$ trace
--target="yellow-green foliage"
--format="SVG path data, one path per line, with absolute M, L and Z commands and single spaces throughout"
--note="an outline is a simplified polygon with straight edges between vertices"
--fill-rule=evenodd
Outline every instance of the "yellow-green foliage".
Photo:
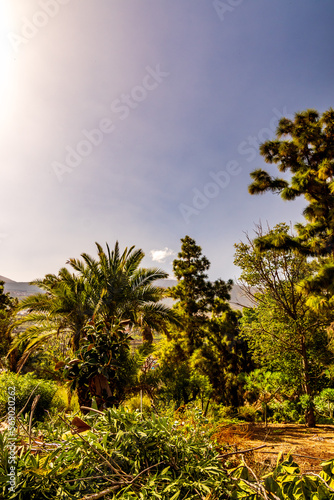
M 30 373 L 23 375 L 10 372 L 5 372 L 0 375 L 0 417 L 4 417 L 7 413 L 8 405 L 8 394 L 11 393 L 15 399 L 15 411 L 18 412 L 25 407 L 24 413 L 30 413 L 35 396 L 40 396 L 34 411 L 34 417 L 38 420 L 42 419 L 46 415 L 45 411 L 49 411 L 54 409 L 63 410 L 65 406 L 61 400 L 56 396 L 57 386 L 55 382 L 38 379 L 34 374 Z
M 123 406 L 131 411 L 136 411 L 136 410 L 140 411 L 140 395 L 136 395 L 126 400 Z M 151 411 L 151 401 L 149 397 L 145 394 L 142 399 L 142 408 L 144 413 L 147 412 Z
M 246 406 L 239 407 L 238 410 L 238 414 L 239 418 L 243 419 L 249 422 L 255 422 L 256 420 L 257 412 L 255 408 L 253 406 L 245 405 Z
M 65 410 L 71 412 L 76 412 L 80 411 L 80 408 L 77 395 L 76 393 L 70 393 L 67 387 L 63 385 L 62 385 L 58 387 L 56 394 L 56 395 L 63 403 Z

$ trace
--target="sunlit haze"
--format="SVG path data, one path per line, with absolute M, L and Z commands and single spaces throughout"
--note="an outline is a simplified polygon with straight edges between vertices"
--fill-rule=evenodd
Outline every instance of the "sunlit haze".
M 210 278 L 235 278 L 239 271 L 233 264 L 234 245 L 261 220 L 270 224 L 302 220 L 303 200 L 285 203 L 275 195 L 249 196 L 250 172 L 264 164 L 258 152 L 259 144 L 273 136 L 279 118 L 311 107 L 323 112 L 333 106 L 334 56 L 333 2 L 262 0 L 231 2 L 234 6 L 224 12 L 213 1 L 127 0 L 2 0 L 0 8 L 1 60 L 0 178 L 1 194 L 0 230 L 0 274 L 16 281 L 29 281 L 57 271 L 72 257 L 79 257 L 82 252 L 96 254 L 94 241 L 113 247 L 117 239 L 122 247 L 134 245 L 145 252 L 144 266 L 159 266 L 171 274 L 173 260 L 180 249 L 180 239 L 187 234 L 196 240 L 211 263 Z

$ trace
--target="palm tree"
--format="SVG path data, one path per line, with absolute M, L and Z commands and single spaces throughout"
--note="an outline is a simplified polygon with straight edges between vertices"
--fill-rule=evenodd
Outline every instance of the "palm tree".
M 83 328 L 94 312 L 94 305 L 88 283 L 82 277 L 70 273 L 68 269 L 62 268 L 57 275 L 51 274 L 46 275 L 44 279 L 32 281 L 32 284 L 37 286 L 45 293 L 40 293 L 24 298 L 18 305 L 17 309 L 28 313 L 14 322 L 13 329 L 23 325 L 28 325 L 24 332 L 17 336 L 13 343 L 13 348 L 18 348 L 23 354 L 17 368 L 21 370 L 31 353 L 39 349 L 55 336 L 64 333 L 68 335 L 71 348 L 75 351 L 79 346 Z
M 20 370 L 33 351 L 38 350 L 59 332 L 68 333 L 70 345 L 74 353 L 79 349 L 84 327 L 89 319 L 95 316 L 103 319 L 108 326 L 118 321 L 128 320 L 130 327 L 140 328 L 146 341 L 152 334 L 152 330 L 162 327 L 167 321 L 178 322 L 174 312 L 160 302 L 164 294 L 164 290 L 154 285 L 154 280 L 167 278 L 167 273 L 157 268 L 147 269 L 139 267 L 144 255 L 143 250 L 136 250 L 132 247 L 120 254 L 118 241 L 112 252 L 107 244 L 107 253 L 97 242 L 98 260 L 85 253 L 81 255 L 82 259 L 69 259 L 68 263 L 76 273 L 72 273 L 66 268 L 62 268 L 57 275 L 49 274 L 43 279 L 31 282 L 45 292 L 28 297 L 19 303 L 19 309 L 29 312 L 24 317 L 17 320 L 14 326 L 28 324 L 26 330 L 15 338 L 13 345 L 24 352 L 19 365 Z
M 112 324 L 117 320 L 129 320 L 130 327 L 137 327 L 141 329 L 145 340 L 145 334 L 150 331 L 161 328 L 166 321 L 177 322 L 178 320 L 174 312 L 168 307 L 161 303 L 161 299 L 165 296 L 165 291 L 160 287 L 155 286 L 154 282 L 159 279 L 164 279 L 168 277 L 167 273 L 157 268 L 139 268 L 145 253 L 141 250 L 135 250 L 133 246 L 120 254 L 118 241 L 113 250 L 106 244 L 107 252 L 97 243 L 98 256 L 97 260 L 85 253 L 81 255 L 83 260 L 71 259 L 67 262 L 89 283 L 97 313 L 108 323 Z

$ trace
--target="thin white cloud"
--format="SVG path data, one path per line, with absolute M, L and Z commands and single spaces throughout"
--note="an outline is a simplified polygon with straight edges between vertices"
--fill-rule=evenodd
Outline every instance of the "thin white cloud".
M 157 250 L 155 249 L 150 251 L 150 256 L 151 254 L 152 261 L 162 263 L 164 263 L 168 257 L 176 255 L 176 254 L 173 250 L 168 248 L 169 247 L 165 247 L 165 248 L 161 250 Z

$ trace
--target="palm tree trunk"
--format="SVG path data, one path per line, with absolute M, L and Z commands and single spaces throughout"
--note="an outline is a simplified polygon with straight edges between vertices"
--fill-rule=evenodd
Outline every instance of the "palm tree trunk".
M 152 329 L 147 325 L 145 325 L 142 330 L 142 338 L 144 343 L 152 344 L 153 342 L 153 338 Z
M 84 382 L 80 382 L 77 388 L 77 392 L 79 404 L 80 407 L 84 406 L 90 408 L 91 406 L 91 400 L 89 392 L 89 387 L 84 384 Z M 85 415 L 88 411 L 89 410 L 81 410 Z
M 8 367 L 11 372 L 17 372 L 17 367 L 19 360 L 19 354 L 18 349 L 13 349 L 9 355 L 8 356 Z

